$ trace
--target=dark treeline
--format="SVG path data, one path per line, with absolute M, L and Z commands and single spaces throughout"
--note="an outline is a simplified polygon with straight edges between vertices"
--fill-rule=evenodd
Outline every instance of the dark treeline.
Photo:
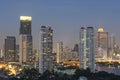
M 42 75 L 37 72 L 39 71 L 33 68 L 31 69 L 27 68 L 29 69 L 23 69 L 21 73 L 15 76 L 9 77 L 9 79 L 4 79 L 0 78 L 0 80 L 77 80 L 82 76 L 86 77 L 88 80 L 120 80 L 120 76 L 112 74 L 113 73 L 109 73 L 102 71 L 94 73 L 92 73 L 91 74 L 90 69 L 85 69 L 87 70 L 77 68 L 74 75 L 68 75 L 64 73 L 60 72 L 58 74 L 58 72 L 46 70 Z

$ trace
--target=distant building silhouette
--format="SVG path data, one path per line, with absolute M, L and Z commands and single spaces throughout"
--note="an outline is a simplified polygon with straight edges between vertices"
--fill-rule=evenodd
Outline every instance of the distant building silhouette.
M 114 52 L 115 44 L 115 36 L 113 35 L 109 35 L 109 40 L 108 38 L 109 43 L 108 56 L 108 58 L 112 58 L 114 53 L 116 52 Z
M 79 48 L 78 44 L 75 44 L 73 50 L 74 51 L 79 52 Z
M 72 59 L 77 60 L 78 60 L 79 56 L 79 45 L 77 44 L 75 44 L 73 49 L 72 52 Z
M 5 53 L 4 57 L 5 55 L 4 59 L 5 57 L 5 62 L 11 62 L 16 60 L 16 51 L 15 53 L 16 49 L 16 38 L 13 36 L 7 36 L 7 38 L 5 40 L 5 50 L 4 48 L 5 52 Z

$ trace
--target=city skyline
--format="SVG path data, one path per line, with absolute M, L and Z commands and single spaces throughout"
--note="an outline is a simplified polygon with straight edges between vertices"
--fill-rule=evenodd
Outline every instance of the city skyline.
M 80 1 L 76 0 L 76 1 L 71 0 L 67 1 L 54 1 L 56 0 L 48 1 L 42 1 L 44 0 L 38 1 L 16 1 L 14 0 L 10 2 L 6 0 L 2 1 L 0 1 L 1 8 L 0 23 L 0 28 L 1 26 L 0 33 L 0 41 L 1 45 L 0 46 L 2 49 L 3 45 L 3 41 L 6 36 L 17 36 L 19 35 L 19 16 L 23 15 L 28 16 L 32 16 L 33 20 L 32 25 L 33 26 L 32 29 L 33 39 L 34 43 L 33 43 L 35 47 L 37 46 L 38 48 L 38 44 L 34 42 L 38 42 L 39 39 L 38 38 L 39 36 L 40 26 L 45 25 L 51 26 L 54 30 L 54 42 L 63 41 L 64 45 L 73 47 L 73 45 L 79 42 L 79 31 L 81 26 L 92 26 L 96 28 L 96 29 L 101 26 L 103 26 L 105 30 L 105 31 L 110 32 L 110 33 L 116 35 L 118 39 L 117 40 L 119 41 L 119 33 L 120 35 L 119 28 L 120 24 L 119 23 L 120 16 L 119 15 L 120 11 L 119 10 L 120 5 L 119 4 L 120 1 L 117 0 L 116 2 L 112 0 L 110 1 L 94 1 L 96 0 L 88 1 L 89 0 L 84 1 Z M 18 37 L 17 38 L 17 44 L 18 42 Z
M 76 80 L 80 79 L 89 80 L 96 79 L 96 80 L 100 79 L 109 80 L 120 80 L 120 42 L 119 44 L 120 38 L 120 13 L 119 8 L 120 10 L 119 0 L 109 0 L 111 1 L 103 0 L 57 0 L 18 0 L 20 1 L 14 0 L 1 0 L 0 3 L 0 61 L 0 79 L 5 80 L 3 79 L 9 80 L 18 80 L 20 79 L 29 80 Z

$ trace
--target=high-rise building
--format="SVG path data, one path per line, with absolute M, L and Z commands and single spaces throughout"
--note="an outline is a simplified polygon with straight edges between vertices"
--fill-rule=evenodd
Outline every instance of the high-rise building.
M 52 70 L 54 67 L 53 56 L 53 52 L 52 54 L 53 50 L 53 29 L 52 31 L 51 27 L 43 26 L 41 26 L 40 33 L 40 53 L 39 57 L 40 55 L 39 60 L 39 71 L 42 75 L 42 73 L 47 70 Z
M 113 49 L 115 45 L 115 36 L 113 35 L 109 35 L 109 48 Z
M 3 49 L 0 49 L 0 63 L 4 63 L 5 60 L 4 57 Z
M 20 40 L 19 42 L 20 44 L 19 50 L 20 48 L 19 52 L 20 51 L 19 59 L 20 63 L 20 64 L 25 63 L 26 64 L 30 64 L 31 63 L 32 55 L 32 37 L 27 35 L 20 35 L 19 41 Z
M 19 60 L 20 64 L 24 63 L 27 64 L 31 64 L 32 54 L 32 42 L 31 27 L 32 17 L 28 16 L 20 16 L 20 32 L 19 36 L 20 34 L 19 43 Z
M 95 37 L 96 41 L 95 39 L 96 43 L 96 50 L 95 48 L 96 51 L 96 55 L 95 53 L 96 58 L 107 58 L 108 54 L 108 32 L 104 32 L 104 30 L 101 26 L 99 29 L 98 27 L 98 32 L 96 34 L 96 39 Z
M 0 49 L 0 58 L 3 58 L 4 56 L 3 51 L 4 50 Z
M 80 32 L 80 40 L 79 47 L 80 45 L 79 49 L 79 53 L 80 67 L 81 68 L 85 69 L 90 68 L 91 71 L 94 72 L 94 64 L 95 66 L 94 57 L 94 28 L 93 27 L 89 27 L 85 28 L 86 27 L 81 27 Z
M 109 35 L 109 45 L 108 54 L 108 58 L 112 58 L 113 53 L 114 54 L 115 42 L 115 36 L 113 35 Z
M 15 53 L 16 49 L 16 38 L 13 36 L 7 36 L 7 38 L 5 40 L 5 50 L 4 48 L 5 53 L 4 58 L 5 58 L 5 62 L 8 62 L 15 61 L 16 55 L 16 51 Z
M 20 16 L 20 33 L 19 34 L 31 35 L 31 27 L 32 17 L 28 16 Z
M 57 42 L 56 53 L 57 51 L 57 63 L 59 63 L 63 61 L 63 42 Z

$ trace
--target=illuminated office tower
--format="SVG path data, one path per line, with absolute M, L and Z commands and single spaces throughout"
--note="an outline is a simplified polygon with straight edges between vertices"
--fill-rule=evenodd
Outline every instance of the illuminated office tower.
M 96 55 L 95 53 L 96 58 L 107 58 L 108 54 L 108 32 L 104 32 L 104 30 L 101 26 L 99 29 L 98 27 L 98 32 L 96 34 L 96 41 L 95 39 L 96 43 L 96 50 L 95 48 L 96 51 Z
M 16 47 L 16 38 L 13 36 L 7 36 L 7 38 L 5 40 L 5 47 L 4 52 L 5 50 L 5 56 L 4 54 L 5 58 L 5 62 L 8 62 L 15 61 L 16 55 L 16 51 L 15 53 Z
M 57 56 L 56 54 L 57 58 L 57 63 L 58 63 L 62 62 L 63 58 L 63 43 L 61 42 L 57 42 L 57 46 L 56 50 L 57 48 L 56 52 L 57 50 Z
M 39 73 L 41 73 L 41 75 L 44 71 L 49 70 L 51 71 L 54 67 L 53 56 L 53 52 L 52 54 L 53 50 L 53 29 L 52 31 L 51 27 L 41 26 L 40 33 L 40 41 L 39 39 L 40 43 L 40 53 L 39 57 L 40 55 L 39 60 Z
M 94 61 L 94 28 L 93 27 L 89 27 L 85 28 L 86 27 L 81 27 L 80 32 L 80 40 L 79 47 L 80 45 L 79 50 L 79 56 L 80 64 L 80 68 L 85 69 L 90 68 L 91 71 L 94 72 L 94 64 L 95 66 Z
M 32 17 L 28 16 L 20 16 L 20 31 L 19 36 L 20 34 L 19 43 L 19 60 L 20 64 L 26 63 L 29 64 L 31 63 L 32 55 L 32 42 L 31 27 Z

